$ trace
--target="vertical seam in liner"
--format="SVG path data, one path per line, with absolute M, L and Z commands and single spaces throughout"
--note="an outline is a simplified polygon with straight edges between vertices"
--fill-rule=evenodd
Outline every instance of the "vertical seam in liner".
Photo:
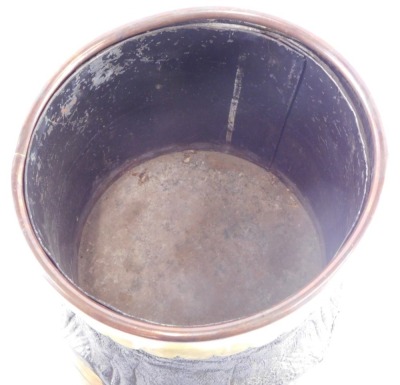
M 291 99 L 289 105 L 279 136 L 269 167 L 270 168 L 274 162 L 277 155 L 278 150 L 283 137 L 284 132 L 287 124 L 288 119 L 290 115 L 299 91 L 301 84 L 302 84 L 306 68 L 307 59 L 304 59 L 302 69 L 297 83 L 295 88 Z

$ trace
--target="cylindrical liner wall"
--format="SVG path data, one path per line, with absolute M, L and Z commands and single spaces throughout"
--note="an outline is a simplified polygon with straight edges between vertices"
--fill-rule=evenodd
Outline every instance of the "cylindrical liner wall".
M 227 10 L 180 13 L 143 22 L 139 27 L 125 27 L 82 52 L 60 75 L 37 105 L 22 134 L 14 167 L 14 189 L 21 222 L 33 249 L 56 287 L 75 308 L 68 321 L 76 352 L 105 384 L 117 383 L 160 384 L 167 378 L 177 384 L 223 383 L 248 384 L 283 383 L 293 378 L 311 362 L 321 358 L 334 322 L 336 305 L 331 301 L 323 311 L 318 308 L 310 315 L 311 324 L 303 317 L 296 330 L 278 332 L 276 325 L 302 309 L 323 287 L 361 235 L 377 202 L 384 172 L 384 146 L 378 120 L 362 86 L 347 65 L 323 43 L 298 28 L 262 15 Z M 77 282 L 78 252 L 82 231 L 91 209 L 109 184 L 132 166 L 164 154 L 189 149 L 217 151 L 247 159 L 277 176 L 294 192 L 308 213 L 321 239 L 327 267 L 301 290 L 270 309 L 232 321 L 228 319 L 215 324 L 184 328 L 135 318 L 135 314 L 124 315 L 111 304 L 82 292 Z M 249 344 L 237 344 L 235 338 L 268 328 L 276 338 Z M 223 349 L 202 354 L 188 347 L 203 343 Z M 102 324 L 136 343 L 103 335 Z M 146 343 L 150 346 L 168 346 L 167 350 L 145 349 Z M 94 321 L 90 327 L 80 318 L 82 314 Z

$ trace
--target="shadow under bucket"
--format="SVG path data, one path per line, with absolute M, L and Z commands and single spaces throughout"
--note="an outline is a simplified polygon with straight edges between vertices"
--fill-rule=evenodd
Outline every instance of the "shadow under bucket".
M 293 378 L 301 368 L 288 375 L 277 361 L 274 370 L 259 350 L 251 356 L 254 344 L 232 349 L 234 337 L 267 327 L 299 309 L 317 293 L 336 269 L 361 233 L 376 203 L 383 173 L 382 140 L 373 110 L 351 72 L 325 45 L 293 26 L 256 14 L 244 14 L 232 11 L 183 12 L 126 27 L 86 50 L 45 96 L 36 121 L 32 117 L 23 133 L 19 153 L 26 155 L 26 162 L 16 161 L 16 198 L 24 227 L 39 259 L 51 261 L 45 268 L 58 289 L 81 314 L 96 321 L 94 328 L 82 327 L 97 337 L 112 341 L 95 331 L 100 323 L 117 333 L 131 334 L 152 344 L 155 339 L 168 344 L 179 343 L 170 357 L 150 349 L 151 356 L 140 351 L 145 345 L 127 343 L 124 348 L 132 362 L 142 353 L 150 366 L 140 370 L 133 366 L 102 372 L 100 368 L 107 361 L 81 356 L 106 385 L 117 372 L 122 379 L 134 372 L 149 379 L 157 366 L 163 378 L 169 378 L 173 383 L 197 384 L 201 375 L 206 375 L 209 383 L 221 384 L 221 373 L 233 362 L 259 362 L 232 375 L 229 384 L 246 384 L 255 376 L 261 381 L 250 383 L 279 383 Z M 202 362 L 204 356 L 189 355 L 203 364 L 186 361 L 178 345 L 219 340 L 225 349 L 208 350 L 208 356 L 222 356 Z M 92 349 L 118 355 L 117 348 L 102 342 L 102 348 L 87 337 Z M 283 335 L 284 329 L 258 344 L 271 351 L 267 344 Z M 279 381 L 272 379 L 272 371 L 277 370 Z

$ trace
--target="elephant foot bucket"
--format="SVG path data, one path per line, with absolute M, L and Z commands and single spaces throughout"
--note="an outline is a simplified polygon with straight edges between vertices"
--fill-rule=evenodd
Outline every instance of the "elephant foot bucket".
M 66 325 L 79 367 L 87 384 L 281 384 L 290 382 L 324 355 L 337 312 L 335 293 L 339 281 L 336 273 L 365 229 L 376 206 L 383 180 L 385 152 L 382 134 L 374 108 L 364 88 L 348 65 L 319 39 L 289 24 L 261 14 L 228 9 L 206 9 L 172 12 L 123 27 L 92 44 L 75 56 L 54 78 L 35 105 L 23 129 L 14 160 L 13 187 L 17 211 L 25 235 L 50 282 L 63 295 L 68 308 Z

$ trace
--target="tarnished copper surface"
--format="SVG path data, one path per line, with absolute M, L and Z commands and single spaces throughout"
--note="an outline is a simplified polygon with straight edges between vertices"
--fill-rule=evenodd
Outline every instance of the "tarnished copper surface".
M 228 8 L 230 9 L 198 9 L 186 10 L 165 14 L 120 28 L 96 41 L 73 57 L 51 81 L 36 103 L 23 128 L 14 158 L 12 185 L 16 208 L 23 231 L 32 249 L 47 275 L 47 278 L 56 289 L 74 307 L 95 320 L 117 330 L 146 338 L 173 342 L 213 340 L 230 336 L 235 336 L 254 330 L 264 328 L 276 321 L 281 320 L 306 304 L 319 292 L 343 263 L 364 232 L 375 210 L 383 183 L 386 158 L 386 151 L 379 118 L 366 88 L 348 64 L 329 46 L 313 35 L 287 23 L 261 14 Z M 130 36 L 171 24 L 190 20 L 224 18 L 249 22 L 291 37 L 308 48 L 339 71 L 354 90 L 364 110 L 370 129 L 372 145 L 371 156 L 374 167 L 371 173 L 371 186 L 364 207 L 357 224 L 335 257 L 323 271 L 305 287 L 294 295 L 270 308 L 240 320 L 199 327 L 174 327 L 147 323 L 123 316 L 89 298 L 66 279 L 50 260 L 38 242 L 29 220 L 26 207 L 23 184 L 25 157 L 36 121 L 47 101 L 67 76 L 84 62 L 103 49 Z

